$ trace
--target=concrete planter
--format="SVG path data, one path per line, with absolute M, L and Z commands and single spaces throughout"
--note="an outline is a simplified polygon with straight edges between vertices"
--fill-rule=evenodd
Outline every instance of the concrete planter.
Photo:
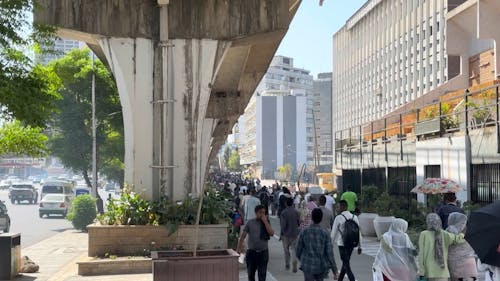
M 363 213 L 358 216 L 360 227 L 359 225 L 361 233 L 364 237 L 374 237 L 376 236 L 376 232 L 374 226 L 374 220 L 377 216 L 377 214 L 375 213 Z
M 96 256 L 101 257 L 107 254 L 123 256 L 143 255 L 148 254 L 150 250 L 166 248 L 174 248 L 188 250 L 192 250 L 194 246 L 195 236 L 195 225 L 181 225 L 176 232 L 169 236 L 166 226 L 121 226 L 105 226 L 97 224 L 87 226 L 89 243 L 88 250 L 88 255 L 92 257 Z M 200 225 L 198 234 L 199 248 L 204 250 L 219 249 L 224 249 L 228 248 L 228 225 L 224 224 L 216 225 Z
M 238 254 L 229 248 L 228 250 L 206 251 L 197 251 L 197 257 L 193 257 L 192 251 L 164 251 L 152 253 L 153 265 L 153 281 L 204 281 L 208 280 L 227 281 L 235 281 L 239 279 L 238 258 Z
M 384 233 L 388 231 L 395 218 L 394 216 L 387 217 L 381 216 L 376 216 L 373 222 L 377 238 L 379 240 L 381 239 Z

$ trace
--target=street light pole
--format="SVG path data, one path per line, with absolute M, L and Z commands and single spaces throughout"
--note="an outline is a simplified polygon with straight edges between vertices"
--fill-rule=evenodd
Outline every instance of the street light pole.
M 92 150 L 92 188 L 91 193 L 95 198 L 97 194 L 97 153 L 96 132 L 97 127 L 96 118 L 96 108 L 95 85 L 95 74 L 94 63 L 95 57 L 94 59 L 94 54 L 92 51 L 92 90 L 91 88 L 92 94 Z

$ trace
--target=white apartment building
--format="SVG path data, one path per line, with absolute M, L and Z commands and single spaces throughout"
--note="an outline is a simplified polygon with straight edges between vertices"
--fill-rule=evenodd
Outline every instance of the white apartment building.
M 40 63 L 45 65 L 52 61 L 60 58 L 67 54 L 70 51 L 74 49 L 82 48 L 86 45 L 82 42 L 74 40 L 67 40 L 58 38 L 54 40 L 54 45 L 50 53 L 46 53 L 39 55 L 37 55 L 36 60 Z
M 257 97 L 268 95 L 280 95 L 284 96 L 291 95 L 292 91 L 301 92 L 305 99 L 300 99 L 306 109 L 303 115 L 305 122 L 306 152 L 306 160 L 309 165 L 313 165 L 314 161 L 314 143 L 313 138 L 314 134 L 313 127 L 313 97 L 312 93 L 313 85 L 313 77 L 308 70 L 294 66 L 293 58 L 284 56 L 275 56 L 272 61 L 266 74 L 258 86 L 243 115 L 239 120 L 240 132 L 240 154 L 241 164 L 247 165 L 257 163 L 257 150 L 260 149 L 257 143 L 256 135 L 259 130 L 257 108 Z M 283 126 L 289 126 L 286 119 Z M 285 111 L 289 109 L 284 108 Z
M 445 49 L 445 31 L 447 0 L 368 0 L 346 23 L 333 37 L 333 87 L 332 98 L 333 120 L 333 134 L 338 131 L 361 125 L 380 118 L 442 84 L 448 79 L 447 66 L 447 57 Z
M 304 90 L 267 90 L 253 97 L 247 109 L 245 114 L 241 117 L 239 122 L 243 124 L 244 130 L 240 145 L 240 164 L 252 165 L 257 177 L 264 179 L 277 179 L 277 168 L 285 164 L 291 164 L 296 172 L 302 164 L 306 164 L 307 160 L 306 126 L 307 98 Z
M 313 140 L 317 145 L 319 161 L 320 165 L 331 165 L 333 161 L 332 134 L 332 73 L 319 73 L 317 79 L 314 80 L 312 93 L 314 118 L 315 122 L 313 127 L 316 131 L 316 136 L 312 136 L 317 140 Z

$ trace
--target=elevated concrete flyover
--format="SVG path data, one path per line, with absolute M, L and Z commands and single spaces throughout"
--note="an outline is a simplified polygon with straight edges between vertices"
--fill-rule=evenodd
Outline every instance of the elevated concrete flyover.
M 189 193 L 199 193 L 204 184 L 209 158 L 214 156 L 239 116 L 244 110 L 253 92 L 265 73 L 302 0 L 82 0 L 39 0 L 40 6 L 35 11 L 35 23 L 57 26 L 60 37 L 84 41 L 111 69 L 117 82 L 123 113 L 125 132 L 125 181 L 149 199 L 156 199 L 164 193 L 174 200 L 181 199 Z

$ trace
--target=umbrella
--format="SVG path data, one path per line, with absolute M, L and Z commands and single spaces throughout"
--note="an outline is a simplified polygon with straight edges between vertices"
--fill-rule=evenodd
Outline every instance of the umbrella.
M 500 201 L 496 202 L 476 211 L 472 212 L 468 221 L 466 236 L 465 238 L 473 248 L 480 259 L 484 263 L 500 267 Z
M 454 193 L 464 190 L 459 184 L 454 181 L 449 179 L 439 178 L 426 178 L 423 183 L 420 184 L 411 190 L 411 192 L 416 193 L 434 194 L 449 193 Z

